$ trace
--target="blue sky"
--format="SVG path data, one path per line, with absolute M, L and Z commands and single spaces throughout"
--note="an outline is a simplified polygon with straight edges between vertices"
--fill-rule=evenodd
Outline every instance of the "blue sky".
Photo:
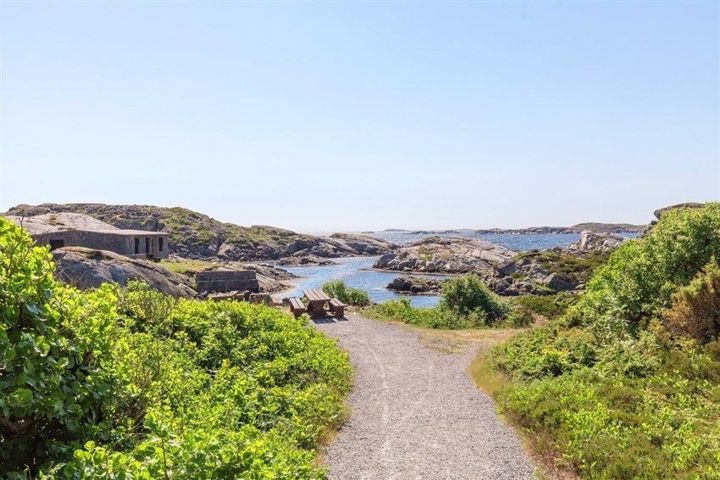
M 564 225 L 585 221 L 649 222 L 654 209 L 675 202 L 720 199 L 720 104 L 718 2 L 497 2 L 283 2 L 261 3 L 209 2 L 81 2 L 73 3 L 3 2 L 0 6 L 0 211 L 17 203 L 66 202 L 136 203 L 186 207 L 238 224 L 268 224 L 306 231 L 351 230 L 394 227 L 427 228 Z

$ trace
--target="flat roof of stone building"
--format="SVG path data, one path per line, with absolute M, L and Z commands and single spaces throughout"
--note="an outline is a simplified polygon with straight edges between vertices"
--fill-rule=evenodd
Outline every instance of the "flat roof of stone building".
M 110 235 L 133 236 L 168 236 L 168 232 L 160 232 L 140 230 L 120 229 L 88 215 L 65 212 L 60 213 L 49 213 L 30 217 L 14 216 L 8 216 L 6 217 L 25 229 L 32 235 L 36 235 L 57 233 L 67 231 L 82 231 L 106 234 Z

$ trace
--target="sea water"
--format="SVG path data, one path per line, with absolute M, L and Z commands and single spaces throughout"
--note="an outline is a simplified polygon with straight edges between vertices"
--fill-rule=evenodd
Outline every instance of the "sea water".
M 379 303 L 402 296 L 385 288 L 393 279 L 399 276 L 400 272 L 389 272 L 370 270 L 378 257 L 351 257 L 334 259 L 335 265 L 317 266 L 280 267 L 300 277 L 295 280 L 295 288 L 291 291 L 281 293 L 283 297 L 301 296 L 303 290 L 321 287 L 324 283 L 333 280 L 341 280 L 350 287 L 362 289 L 368 292 L 371 301 Z M 419 307 L 431 307 L 436 305 L 439 297 L 432 295 L 414 295 L 408 297 L 413 305 Z M 433 276 L 433 278 L 447 278 L 447 276 Z

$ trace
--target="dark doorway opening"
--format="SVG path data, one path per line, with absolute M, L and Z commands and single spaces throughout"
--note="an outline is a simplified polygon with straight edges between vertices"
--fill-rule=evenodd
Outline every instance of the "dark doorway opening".
M 139 254 L 140 244 L 140 240 L 139 238 L 135 238 L 134 241 L 134 252 L 135 254 Z
M 50 250 L 55 250 L 55 249 L 64 247 L 64 240 L 62 239 L 56 239 L 52 240 L 49 240 Z
M 158 251 L 161 252 L 163 251 L 163 247 L 164 239 L 161 237 L 159 237 L 158 240 Z
M 146 237 L 145 240 L 145 253 L 148 254 L 150 253 L 150 239 Z

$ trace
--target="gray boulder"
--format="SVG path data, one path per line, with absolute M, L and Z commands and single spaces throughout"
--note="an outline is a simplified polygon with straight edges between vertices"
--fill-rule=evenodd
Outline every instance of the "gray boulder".
M 287 266 L 323 266 L 336 264 L 337 263 L 326 258 L 322 258 L 311 254 L 303 255 L 298 254 L 291 256 L 282 258 L 278 261 L 278 265 Z
M 394 279 L 388 284 L 386 288 L 399 292 L 414 294 L 437 294 L 441 289 L 443 280 L 413 276 L 407 277 L 399 277 Z
M 547 276 L 539 282 L 549 287 L 554 290 L 559 291 L 568 291 L 576 289 L 577 284 L 568 278 L 556 273 L 552 273 Z
M 55 275 L 61 281 L 82 289 L 96 288 L 105 283 L 113 282 L 125 286 L 129 280 L 144 281 L 154 288 L 174 297 L 192 297 L 197 294 L 190 285 L 189 279 L 166 269 L 155 263 L 143 260 L 129 258 L 109 251 L 97 250 L 81 247 L 66 247 L 54 250 L 53 255 L 57 266 Z
M 624 237 L 609 233 L 596 233 L 586 230 L 580 233 L 580 239 L 567 247 L 568 252 L 580 254 L 586 252 L 607 252 L 615 249 L 626 240 Z
M 399 248 L 391 253 L 384 255 L 377 260 L 373 267 L 390 270 L 423 272 L 434 273 L 460 273 L 475 272 L 479 274 L 488 273 L 507 263 L 516 253 L 505 248 L 485 241 L 460 237 L 443 238 L 439 237 L 429 237 Z

